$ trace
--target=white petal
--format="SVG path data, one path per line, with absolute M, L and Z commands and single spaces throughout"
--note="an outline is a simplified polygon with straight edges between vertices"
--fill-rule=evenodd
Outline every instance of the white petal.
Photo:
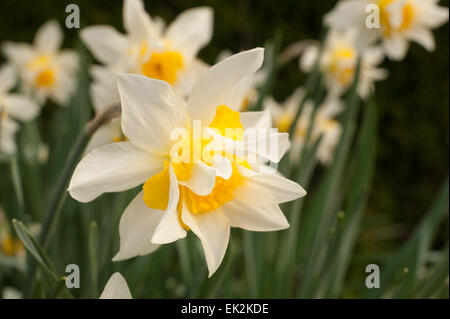
M 446 23 L 449 19 L 449 10 L 447 7 L 439 6 L 435 4 L 425 5 L 421 8 L 424 12 L 421 12 L 420 21 L 423 25 L 423 26 L 434 29 Z
M 294 200 L 298 198 L 302 197 L 306 195 L 306 191 L 297 183 L 279 175 L 273 174 L 257 174 L 247 179 L 246 184 L 259 186 L 264 188 L 269 191 L 272 195 L 276 203 L 282 203 Z
M 300 70 L 304 72 L 310 72 L 314 66 L 317 61 L 318 55 L 319 57 L 319 49 L 316 45 L 312 45 L 308 47 L 307 47 L 301 57 L 299 61 Z
M 57 21 L 55 20 L 50 20 L 40 27 L 35 35 L 34 44 L 37 47 L 39 51 L 49 53 L 56 52 L 61 46 L 63 38 L 63 33 Z
M 257 71 L 262 64 L 264 56 L 264 49 L 257 48 L 252 50 L 246 51 L 236 54 L 213 66 L 199 79 L 192 90 L 188 100 L 188 105 L 192 119 L 196 119 L 201 120 L 203 126 L 208 126 L 215 114 L 215 111 L 218 106 L 224 103 L 230 90 L 234 87 L 234 85 L 247 76 Z
M 119 74 L 118 79 L 118 86 L 121 100 L 122 110 L 122 128 L 125 134 L 130 140 L 134 144 L 146 150 L 160 154 L 167 154 L 170 150 L 170 134 L 174 129 L 186 127 L 186 109 L 184 101 L 175 94 L 169 84 L 163 81 L 152 79 L 145 76 L 128 74 Z
M 62 67 L 66 72 L 76 72 L 79 68 L 79 57 L 76 51 L 67 49 L 61 51 L 58 57 Z
M 141 184 L 163 168 L 163 159 L 151 154 L 145 152 L 128 142 L 120 142 L 106 145 L 94 150 L 82 159 L 75 170 L 68 189 L 72 197 L 81 202 L 88 202 L 106 192 L 118 192 L 133 188 Z
M 119 226 L 120 242 L 120 248 L 118 253 L 114 256 L 113 261 L 119 261 L 131 258 L 137 256 L 149 254 L 157 249 L 159 245 L 151 243 L 151 239 L 161 219 L 165 213 L 164 211 L 151 209 L 145 203 L 143 199 L 143 191 L 141 191 L 132 201 L 125 210 L 121 218 Z
M 157 31 L 155 26 L 154 26 L 150 16 L 145 10 L 144 4 L 142 0 L 124 0 L 123 14 L 124 24 L 125 29 L 134 41 L 140 41 L 146 39 L 150 36 L 155 37 L 157 36 Z
M 344 0 L 338 2 L 336 6 L 327 14 L 324 17 L 324 23 L 331 28 L 336 29 L 345 29 L 351 26 L 356 26 L 361 28 L 366 27 L 364 23 L 366 16 L 366 12 L 365 10 L 367 6 L 372 0 Z
M 8 91 L 12 89 L 17 81 L 17 76 L 16 72 L 14 68 L 11 64 L 5 64 L 7 65 L 3 65 L 0 69 L 0 95 L 1 93 L 5 93 Z
M 240 113 L 240 121 L 244 128 L 244 130 L 250 128 L 267 128 L 267 129 L 271 128 L 272 124 L 272 120 L 270 111 L 266 109 L 266 110 L 258 112 L 244 112 Z
M 15 135 L 19 128 L 17 123 L 12 120 L 8 117 L 0 118 L 0 153 L 5 152 L 3 153 L 10 154 L 15 154 L 17 150 L 15 140 Z
M 103 110 L 114 103 L 119 103 L 120 99 L 117 87 L 117 75 L 112 71 L 107 68 L 95 65 L 91 67 L 90 72 L 94 79 L 90 87 L 90 95 L 95 111 L 98 112 Z
M 230 230 L 229 222 L 228 221 L 221 211 L 216 211 L 197 214 L 193 214 L 186 209 L 183 209 L 182 220 L 199 238 L 202 244 L 209 272 L 209 277 L 211 277 L 220 265 L 224 256 L 228 245 Z
M 386 55 L 392 60 L 398 61 L 403 59 L 405 56 L 409 47 L 408 41 L 404 38 L 401 36 L 397 34 L 393 34 L 390 38 L 384 38 L 383 45 L 385 52 L 386 50 Z
M 84 43 L 98 61 L 104 64 L 116 64 L 119 60 L 125 53 L 128 48 L 128 42 L 125 36 L 116 31 L 114 28 L 104 25 L 100 25 L 96 26 L 85 27 L 81 32 L 81 37 Z
M 99 128 L 94 134 L 89 142 L 87 148 L 86 146 L 85 154 L 87 154 L 93 150 L 107 144 L 113 143 L 117 137 L 120 137 L 121 131 L 120 123 L 120 119 L 113 119 L 111 122 L 104 125 Z
M 423 27 L 415 27 L 408 32 L 408 38 L 414 41 L 423 46 L 426 50 L 430 52 L 434 51 L 435 47 L 435 42 L 433 33 L 429 30 Z
M 230 161 L 226 158 L 222 156 L 214 156 L 212 167 L 215 168 L 216 172 L 215 173 L 217 177 L 220 177 L 226 180 L 227 180 L 231 177 L 233 168 Z
M 210 41 L 213 29 L 213 12 L 211 8 L 207 7 L 201 7 L 189 9 L 183 12 L 169 25 L 165 36 L 173 43 L 175 47 L 181 50 L 185 54 L 192 58 L 196 56 L 198 51 Z
M 150 241 L 155 244 L 165 244 L 173 242 L 181 238 L 185 237 L 187 233 L 185 229 L 180 225 L 177 207 L 179 200 L 180 195 L 179 192 L 178 182 L 173 170 L 173 168 L 170 164 L 169 169 L 170 182 L 169 191 L 169 200 L 168 205 L 166 211 L 163 212 L 163 216 L 160 221 Z
M 17 94 L 10 94 L 3 98 L 4 106 L 9 115 L 19 120 L 23 121 L 27 121 L 35 118 L 39 111 L 39 105 L 34 101 L 28 97 Z
M 224 205 L 222 209 L 229 221 L 232 227 L 237 227 L 252 231 L 274 231 L 288 228 L 289 224 L 279 206 L 274 203 L 261 206 L 249 205 L 247 202 L 238 200 L 232 200 Z
M 240 111 L 243 107 L 247 99 L 255 88 L 256 85 L 255 80 L 257 73 L 254 73 L 244 78 L 234 85 L 232 89 L 228 93 L 225 99 L 224 104 L 228 106 L 233 110 Z
M 21 43 L 5 42 L 2 47 L 4 53 L 8 60 L 19 66 L 22 66 L 33 58 L 34 54 L 34 50 L 31 45 L 25 43 Z
M 215 150 L 223 150 L 231 154 L 241 157 L 245 157 L 251 166 L 256 159 L 256 157 L 261 157 L 264 159 L 269 160 L 275 163 L 279 162 L 290 146 L 289 135 L 286 133 L 278 133 L 277 129 L 273 128 L 269 129 L 262 127 L 257 127 L 253 128 L 249 128 L 244 131 L 244 136 L 242 141 L 237 141 L 227 138 L 208 128 L 206 129 L 204 134 L 214 138 L 213 142 L 215 146 Z
M 125 279 L 120 273 L 116 272 L 111 276 L 106 285 L 99 299 L 132 299 L 131 293 L 129 289 Z
M 174 91 L 180 96 L 185 99 L 187 98 L 193 87 L 196 81 L 203 75 L 207 72 L 210 66 L 198 59 L 194 59 L 192 62 L 187 65 L 185 69 L 177 75 L 177 79 L 173 86 Z
M 211 193 L 214 187 L 216 175 L 216 169 L 213 167 L 211 167 L 202 162 L 198 162 L 193 165 L 190 178 L 184 181 L 179 181 L 179 184 L 187 187 L 195 193 L 201 196 L 205 196 Z

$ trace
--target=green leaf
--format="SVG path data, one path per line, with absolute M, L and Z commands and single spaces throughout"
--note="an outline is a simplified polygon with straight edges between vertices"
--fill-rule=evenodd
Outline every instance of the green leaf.
M 99 258 L 98 249 L 98 228 L 97 224 L 94 220 L 89 226 L 88 241 L 89 263 L 90 267 L 91 281 L 91 294 L 95 299 L 98 295 L 98 256 Z
M 445 248 L 442 253 L 441 261 L 436 264 L 432 270 L 430 268 L 429 275 L 422 279 L 416 290 L 414 297 L 417 298 L 423 299 L 436 297 L 439 293 L 440 290 L 444 288 L 448 291 L 447 280 L 449 276 L 449 249 L 447 244 L 446 250 Z
M 324 289 L 318 293 L 315 297 L 323 297 L 334 298 L 338 297 L 344 282 L 344 278 L 352 256 L 352 252 L 355 246 L 359 233 L 364 210 L 369 194 L 369 185 L 374 172 L 376 155 L 377 125 L 377 117 L 374 96 L 372 96 L 364 109 L 364 115 L 354 156 L 354 162 L 349 184 L 350 186 L 344 208 L 340 215 L 338 222 L 339 223 L 337 233 L 333 241 L 335 245 L 330 249 L 330 259 L 326 264 L 335 266 L 331 269 L 324 267 L 321 279 Z
M 49 258 L 43 249 L 34 238 L 29 231 L 25 225 L 20 221 L 14 219 L 12 222 L 17 234 L 23 243 L 27 250 L 34 258 L 45 271 L 48 275 L 56 281 L 60 278 L 53 272 L 53 268 Z
M 414 286 L 418 278 L 418 273 L 424 264 L 434 236 L 438 229 L 442 221 L 448 214 L 449 186 L 448 176 L 445 182 L 431 207 L 407 242 L 395 253 L 388 264 L 381 268 L 382 273 L 381 278 L 380 288 L 370 290 L 365 296 L 369 298 L 379 298 L 391 287 L 395 278 L 404 272 L 404 269 L 409 269 L 400 287 L 394 293 L 394 298 L 401 298 L 413 296 Z
M 301 236 L 300 241 L 301 257 L 305 257 L 305 265 L 302 282 L 300 287 L 299 296 L 300 298 L 314 295 L 314 291 L 317 287 L 316 284 L 318 280 L 319 272 L 324 261 L 324 257 L 327 247 L 327 239 L 331 223 L 333 219 L 333 204 L 341 181 L 355 129 L 355 125 L 359 107 L 359 102 L 357 92 L 357 87 L 359 79 L 360 61 L 359 58 L 353 83 L 349 91 L 346 111 L 343 126 L 342 135 L 336 150 L 333 163 L 326 173 L 319 187 L 315 192 L 311 201 L 303 227 L 300 231 Z

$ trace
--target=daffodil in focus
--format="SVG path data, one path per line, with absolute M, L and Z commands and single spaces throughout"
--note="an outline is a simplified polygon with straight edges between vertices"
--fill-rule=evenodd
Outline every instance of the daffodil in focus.
M 111 276 L 106 285 L 99 299 L 132 299 L 132 296 L 128 286 L 124 277 L 120 273 L 116 272 Z
M 63 33 L 59 25 L 56 21 L 51 20 L 47 22 L 39 28 L 35 36 L 33 44 L 6 42 L 3 46 L 3 52 L 11 63 L 19 70 L 21 86 L 21 90 L 34 98 L 42 105 L 49 98 L 61 106 L 66 106 L 76 86 L 76 75 L 79 65 L 78 56 L 74 50 L 60 48 L 63 40 Z
M 319 106 L 314 115 L 313 119 L 314 123 L 311 123 L 311 117 L 314 105 L 311 101 L 306 101 L 298 119 L 294 132 L 292 146 L 290 150 L 290 159 L 294 164 L 298 163 L 302 149 L 306 141 L 307 132 L 310 125 L 313 127 L 310 139 L 310 143 L 314 143 L 320 136 L 321 138 L 320 143 L 317 149 L 316 157 L 323 165 L 327 165 L 332 162 L 334 150 L 339 140 L 342 129 L 341 124 L 336 120 L 336 116 L 342 111 L 342 102 L 333 95 L 328 95 L 324 102 Z M 282 104 L 280 104 L 272 98 L 267 98 L 264 102 L 264 106 L 272 113 L 274 124 L 281 131 L 289 131 L 293 123 L 304 94 L 302 89 L 298 89 Z
M 223 258 L 229 241 L 230 227 L 238 227 L 255 231 L 268 231 L 284 229 L 290 226 L 277 204 L 302 197 L 306 193 L 299 185 L 278 175 L 261 174 L 251 166 L 260 156 L 277 163 L 289 147 L 288 134 L 269 131 L 267 112 L 242 113 L 232 110 L 237 102 L 234 93 L 241 80 L 257 71 L 263 62 L 263 49 L 258 48 L 234 55 L 210 68 L 195 84 L 186 102 L 176 94 L 168 83 L 139 75 L 125 74 L 119 75 L 118 82 L 122 108 L 122 129 L 128 141 L 109 144 L 92 151 L 79 163 L 73 175 L 69 188 L 72 197 L 82 202 L 91 201 L 103 193 L 123 191 L 143 184 L 142 190 L 127 207 L 119 222 L 120 248 L 113 260 L 117 261 L 151 253 L 161 245 L 173 242 L 186 236 L 188 230 L 193 231 L 201 240 L 210 276 L 217 270 Z M 270 132 L 262 137 L 252 134 L 257 127 Z M 271 142 L 273 147 L 251 148 L 259 142 L 266 146 Z M 250 163 L 246 154 L 256 153 L 257 157 Z M 233 142 L 236 152 L 227 148 L 227 142 Z M 197 136 L 199 128 L 208 135 Z
M 267 77 L 267 70 L 263 65 L 256 73 L 252 74 L 241 80 L 241 81 L 233 93 L 237 102 L 235 106 L 234 110 L 238 111 L 243 112 L 247 111 L 257 100 L 258 96 L 258 88 L 263 84 Z M 228 50 L 224 50 L 219 53 L 217 58 L 217 62 L 222 61 L 232 55 L 232 52 Z
M 356 42 L 357 33 L 353 30 L 347 30 L 343 31 L 331 30 L 326 39 L 321 53 L 318 45 L 312 45 L 307 48 L 300 59 L 300 69 L 305 72 L 310 72 L 318 59 L 319 68 L 323 75 L 325 84 L 331 95 L 339 95 L 349 88 L 353 81 L 355 74 L 359 54 L 361 59 L 360 75 L 357 90 L 360 96 L 365 99 L 374 88 L 374 82 L 387 78 L 387 71 L 376 67 L 384 60 L 384 55 L 381 49 L 377 47 L 366 47 L 362 49 L 358 49 Z
M 17 124 L 15 120 L 26 121 L 33 119 L 39 113 L 39 106 L 30 98 L 21 94 L 11 93 L 10 91 L 15 86 L 17 78 L 14 68 L 10 65 L 5 65 L 0 68 L 0 153 L 5 153 L 9 155 L 16 153 L 15 135 L 19 128 L 18 122 Z
M 439 0 L 341 0 L 332 11 L 325 16 L 324 20 L 326 25 L 334 29 L 341 29 L 356 28 L 359 32 L 359 42 L 362 46 L 381 40 L 383 50 L 388 57 L 393 60 L 400 60 L 404 58 L 408 50 L 410 41 L 413 41 L 421 45 L 429 51 L 435 50 L 435 42 L 433 34 L 430 30 L 438 27 L 444 24 L 448 21 L 449 9 L 438 5 Z

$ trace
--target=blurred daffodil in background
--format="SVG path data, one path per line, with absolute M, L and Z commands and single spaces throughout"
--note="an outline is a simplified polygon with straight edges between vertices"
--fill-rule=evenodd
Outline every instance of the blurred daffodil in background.
M 334 29 L 354 29 L 358 30 L 358 42 L 362 45 L 366 45 L 381 40 L 382 47 L 385 53 L 390 59 L 397 60 L 402 60 L 405 56 L 408 50 L 410 41 L 416 42 L 429 51 L 433 51 L 435 47 L 434 37 L 431 30 L 444 24 L 448 21 L 449 15 L 449 9 L 438 5 L 439 0 L 344 0 L 338 2 L 335 8 L 324 17 L 325 24 Z M 368 19 L 368 15 L 366 9 L 370 5 L 375 5 L 379 26 L 370 27 L 366 23 Z
M 63 38 L 63 33 L 58 23 L 51 19 L 38 29 L 35 36 L 33 44 L 8 42 L 4 43 L 2 47 L 4 53 L 10 62 L 17 68 L 20 78 L 21 91 L 36 99 L 42 106 L 49 97 L 56 103 L 62 106 L 66 106 L 75 89 L 76 81 L 76 75 L 78 68 L 78 56 L 74 50 L 66 49 L 61 49 Z
M 213 16 L 211 8 L 205 7 L 193 8 L 182 13 L 167 27 L 160 17 L 153 18 L 147 13 L 141 0 L 123 0 L 123 23 L 127 34 L 121 34 L 111 27 L 106 25 L 91 26 L 84 28 L 81 32 L 81 37 L 88 48 L 102 65 L 95 65 L 91 67 L 91 73 L 94 80 L 91 86 L 90 91 L 95 111 L 99 112 L 108 106 L 119 101 L 116 81 L 117 73 L 122 72 L 144 75 L 148 77 L 165 81 L 172 85 L 175 92 L 183 98 L 187 96 L 192 88 L 198 76 L 204 72 L 208 66 L 196 57 L 198 51 L 211 41 L 213 27 Z M 101 128 L 93 138 L 89 150 L 112 141 L 120 141 L 123 136 L 119 121 L 113 121 L 107 126 Z

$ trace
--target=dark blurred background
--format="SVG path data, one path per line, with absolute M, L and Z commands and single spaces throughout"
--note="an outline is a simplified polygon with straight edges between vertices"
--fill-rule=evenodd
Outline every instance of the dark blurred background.
M 413 44 L 405 60 L 397 63 L 386 61 L 382 65 L 390 71 L 389 79 L 377 84 L 377 99 L 379 119 L 379 136 L 377 166 L 371 196 L 359 247 L 361 251 L 368 253 L 379 252 L 399 244 L 410 232 L 429 206 L 448 172 L 449 139 L 449 30 L 448 24 L 434 31 L 437 47 L 435 52 L 429 53 L 417 44 Z M 179 12 L 194 6 L 205 5 L 213 7 L 215 12 L 214 37 L 210 44 L 200 52 L 200 57 L 209 63 L 214 63 L 218 54 L 225 48 L 234 52 L 263 45 L 279 31 L 282 35 L 282 49 L 299 40 L 319 38 L 322 32 L 322 16 L 335 5 L 336 1 L 328 0 L 294 0 L 284 1 L 262 0 L 195 1 L 189 0 L 167 0 L 163 1 L 145 1 L 147 11 L 152 15 L 160 16 L 170 23 Z M 6 40 L 31 42 L 37 28 L 48 19 L 55 18 L 63 25 L 66 16 L 65 7 L 72 2 L 79 5 L 81 13 L 81 25 L 108 24 L 122 31 L 122 0 L 71 0 L 0 0 L 0 43 Z M 278 99 L 283 99 L 297 87 L 305 83 L 305 75 L 299 72 L 296 61 L 292 61 L 281 72 L 275 85 L 274 95 Z M 64 47 L 72 47 L 79 42 L 77 29 L 65 29 Z M 448 219 L 441 233 L 442 238 L 448 237 Z M 439 5 L 448 6 L 448 1 L 441 1 Z

